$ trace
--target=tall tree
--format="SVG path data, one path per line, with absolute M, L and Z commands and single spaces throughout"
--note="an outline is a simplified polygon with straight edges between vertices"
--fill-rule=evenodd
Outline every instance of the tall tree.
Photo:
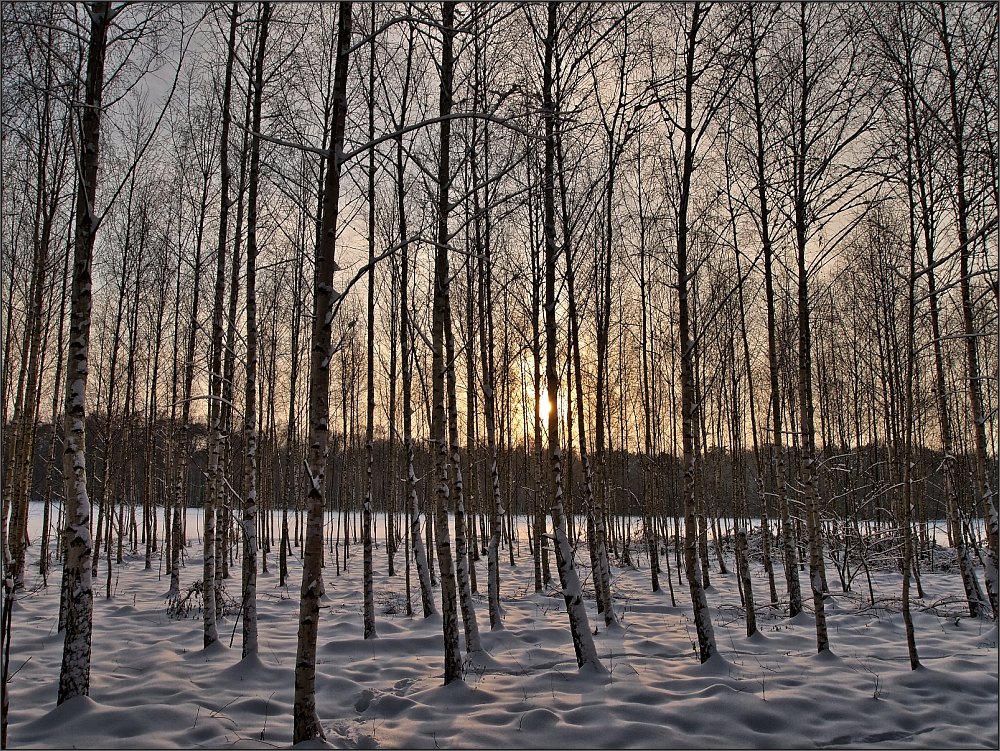
M 244 421 L 244 493 L 242 527 L 243 552 L 242 573 L 243 657 L 257 653 L 258 646 L 256 592 L 257 558 L 258 547 L 257 536 L 258 493 L 257 488 L 257 388 L 258 342 L 256 278 L 258 249 L 258 200 L 260 180 L 260 137 L 265 58 L 269 25 L 272 13 L 272 3 L 261 2 L 256 60 L 254 66 L 252 132 L 248 183 L 246 262 L 246 367 Z
M 444 641 L 444 685 L 462 679 L 457 620 L 458 616 L 457 589 L 448 513 L 451 502 L 451 473 L 457 469 L 451 463 L 447 431 L 448 406 L 446 389 L 449 371 L 455 364 L 447 360 L 445 350 L 450 314 L 450 276 L 448 252 L 450 238 L 448 226 L 449 213 L 451 122 L 450 117 L 453 105 L 455 15 L 456 1 L 446 0 L 442 3 L 439 109 L 441 119 L 439 127 L 439 158 L 437 178 L 436 243 L 434 251 L 432 351 L 432 414 L 431 435 L 436 493 L 435 533 L 441 586 L 442 622 Z
M 760 54 L 767 23 L 759 7 L 755 6 L 748 11 L 748 28 L 749 64 L 747 68 L 752 95 L 753 129 L 755 136 L 755 148 L 753 153 L 754 177 L 757 187 L 757 221 L 763 251 L 768 344 L 768 371 L 770 391 L 769 405 L 772 431 L 771 450 L 772 454 L 771 471 L 779 514 L 784 568 L 789 605 L 789 616 L 794 617 L 802 611 L 801 589 L 794 533 L 785 486 L 785 443 L 782 419 L 782 399 L 780 390 L 778 336 L 777 329 L 773 231 L 769 189 L 771 181 L 769 172 L 767 134 L 770 128 L 766 119 L 764 81 L 760 60 Z
M 367 326 L 366 431 L 365 435 L 366 457 L 366 472 L 362 527 L 363 549 L 363 626 L 365 639 L 377 637 L 374 609 L 372 544 L 372 508 L 374 451 L 375 387 L 375 221 L 376 182 L 375 147 L 369 149 L 367 170 L 368 184 L 368 221 Z M 368 140 L 374 140 L 376 29 L 376 7 L 374 3 L 369 6 L 370 16 L 369 57 L 368 64 Z
M 578 666 L 603 671 L 595 646 L 582 596 L 582 588 L 574 561 L 574 552 L 566 533 L 565 522 L 562 451 L 559 432 L 559 370 L 557 358 L 558 340 L 556 286 L 556 270 L 559 256 L 555 230 L 555 123 L 556 115 L 553 94 L 553 59 L 558 42 L 557 31 L 558 2 L 551 0 L 546 7 L 546 28 L 544 43 L 542 102 L 544 123 L 543 218 L 545 253 L 545 277 L 546 387 L 548 403 L 544 405 L 548 423 L 548 457 L 551 474 L 551 495 L 550 510 L 557 567 L 566 607 Z
M 976 111 L 970 105 L 977 89 L 976 80 L 982 77 L 987 66 L 991 64 L 983 53 L 995 49 L 998 40 L 996 8 L 964 9 L 957 12 L 958 19 L 951 18 L 952 12 L 947 3 L 939 2 L 937 6 L 937 35 L 945 58 L 948 100 L 947 132 L 954 162 L 954 198 L 960 270 L 960 290 L 966 349 L 965 353 L 974 450 L 975 487 L 987 524 L 987 550 L 984 559 L 984 577 L 991 606 L 995 616 L 1000 613 L 1000 572 L 998 533 L 1000 526 L 997 501 L 990 478 L 986 432 L 987 417 L 984 406 L 978 339 L 982 338 L 977 326 L 972 289 L 973 257 L 980 232 L 969 231 L 972 220 L 971 179 L 969 172 L 969 113 Z M 956 58 L 958 39 L 975 40 L 976 54 L 964 64 Z
M 406 164 L 402 131 L 405 127 L 410 96 L 415 40 L 415 25 L 408 24 L 406 61 L 400 101 L 399 132 L 395 140 L 396 198 L 400 244 L 400 325 L 399 329 L 403 396 L 402 401 L 407 506 L 410 517 L 409 533 L 420 590 L 423 615 L 427 617 L 435 612 L 429 562 L 420 529 L 420 511 L 415 468 L 415 452 L 412 423 L 413 419 L 412 393 L 413 383 L 414 339 L 409 297 L 411 271 L 410 242 L 408 231 L 405 180 Z
M 222 123 L 220 137 L 220 166 L 221 190 L 211 342 L 212 356 L 210 380 L 209 421 L 209 457 L 208 472 L 209 488 L 208 501 L 205 506 L 206 522 L 206 538 L 203 574 L 203 580 L 207 591 L 210 582 L 214 582 L 217 562 L 214 537 L 210 542 L 207 535 L 210 527 L 214 529 L 217 510 L 225 503 L 222 451 L 223 447 L 222 404 L 222 377 L 223 321 L 225 292 L 226 252 L 228 233 L 228 214 L 231 203 L 229 192 L 231 173 L 229 166 L 229 136 L 231 120 L 230 111 L 237 25 L 239 14 L 238 3 L 234 3 L 231 12 L 222 100 Z M 203 613 L 204 646 L 208 647 L 218 640 L 216 617 L 216 592 L 213 584 L 211 596 L 206 598 Z M 211 515 L 211 525 L 207 524 Z
M 695 96 L 698 83 L 705 69 L 699 53 L 699 37 L 711 8 L 695 1 L 688 17 L 686 7 L 682 25 L 684 41 L 680 96 L 682 100 L 679 117 L 674 117 L 661 100 L 660 107 L 665 119 L 680 131 L 682 140 L 679 168 L 677 172 L 676 259 L 679 310 L 678 325 L 680 355 L 682 436 L 684 477 L 683 492 L 685 519 L 685 571 L 693 606 L 700 660 L 705 663 L 717 650 L 703 582 L 702 565 L 697 549 L 696 437 L 699 406 L 695 386 L 695 349 L 697 342 L 693 335 L 690 294 L 693 273 L 689 268 L 690 208 L 697 144 L 704 133 L 712 107 L 697 121 Z
M 110 2 L 98 2 L 85 6 L 90 20 L 84 106 L 80 115 L 79 168 L 77 183 L 76 221 L 66 387 L 63 468 L 67 509 L 64 533 L 67 552 L 63 573 L 67 595 L 67 618 L 58 694 L 58 704 L 74 697 L 89 694 L 90 679 L 93 594 L 91 575 L 92 541 L 90 530 L 91 506 L 87 489 L 86 428 L 86 403 L 92 296 L 91 270 L 94 245 L 99 222 L 96 206 L 102 103 L 104 88 L 104 71 L 109 29 L 121 7 L 113 11 Z
M 488 515 L 490 532 L 487 553 L 487 590 L 490 625 L 492 630 L 503 629 L 503 613 L 500 600 L 499 550 L 503 527 L 503 511 L 498 462 L 496 377 L 493 316 L 486 313 L 493 310 L 493 265 L 490 208 L 489 152 L 490 138 L 489 124 L 485 122 L 482 137 L 482 159 L 478 158 L 478 144 L 474 143 L 470 158 L 470 168 L 473 184 L 474 243 L 479 292 L 477 297 L 478 337 L 480 348 L 480 377 L 489 469 L 490 502 Z M 485 77 L 482 47 L 482 37 L 479 32 L 480 13 L 474 18 L 474 93 L 477 109 L 485 98 Z M 480 202 L 480 163 L 482 163 L 482 192 L 484 207 Z
M 336 259 L 341 169 L 348 99 L 347 94 L 348 70 L 352 29 L 352 2 L 341 2 L 338 12 L 337 50 L 330 129 L 331 137 L 327 151 L 319 236 L 316 244 L 310 362 L 309 405 L 309 437 L 307 515 L 297 641 L 293 714 L 293 744 L 325 736 L 316 708 L 316 654 L 319 614 L 319 601 L 322 594 L 323 525 L 326 491 L 326 472 L 329 447 L 329 408 L 330 362 L 334 351 L 332 339 L 333 305 L 339 296 L 333 287 Z
M 797 383 L 796 406 L 799 436 L 798 476 L 805 502 L 805 523 L 808 537 L 809 579 L 813 597 L 818 652 L 830 649 L 825 610 L 826 585 L 816 445 L 810 279 L 862 213 L 871 191 L 864 174 L 872 165 L 863 150 L 861 141 L 869 131 L 875 114 L 869 100 L 871 78 L 865 71 L 864 47 L 856 32 L 857 24 L 851 8 L 816 7 L 800 1 L 787 48 L 786 70 L 790 83 L 790 105 L 787 114 L 790 171 L 787 188 L 796 261 L 795 266 L 797 338 Z M 828 224 L 831 214 L 840 214 L 845 227 L 836 229 L 831 237 L 821 240 L 816 236 Z

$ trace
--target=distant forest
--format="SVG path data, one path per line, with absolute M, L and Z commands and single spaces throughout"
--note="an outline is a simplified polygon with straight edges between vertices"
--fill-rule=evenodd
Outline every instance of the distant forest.
M 893 459 L 884 446 L 872 444 L 859 447 L 830 446 L 819 451 L 819 484 L 830 501 L 825 514 L 829 520 L 885 516 L 893 488 Z M 139 519 L 162 505 L 169 490 L 163 468 L 153 467 L 152 483 L 147 476 L 145 424 L 139 423 L 107 433 L 107 423 L 93 415 L 88 420 L 87 440 L 95 449 L 94 471 L 99 477 L 105 461 L 118 473 L 106 491 L 129 508 L 129 514 Z M 743 510 L 753 518 L 761 515 L 760 499 L 773 482 L 769 466 L 757 467 L 754 452 L 746 448 L 737 458 L 729 451 L 713 447 L 704 456 L 700 481 L 710 515 L 734 518 L 733 499 L 745 492 L 748 506 Z M 292 513 L 304 511 L 302 499 L 283 484 L 300 471 L 304 447 L 264 439 L 258 448 L 270 482 L 261 485 L 259 500 L 262 512 L 288 509 Z M 328 457 L 327 510 L 361 513 L 368 449 L 356 439 Z M 641 516 L 645 454 L 610 450 L 607 455 L 608 481 L 608 514 Z M 377 437 L 373 444 L 374 464 L 388 469 L 374 478 L 373 511 L 403 515 L 405 470 L 399 444 Z M 510 499 L 508 514 L 529 515 L 538 504 L 533 477 L 535 457 L 517 445 L 499 455 L 498 464 L 504 495 Z M 943 486 L 933 480 L 944 459 L 943 452 L 922 446 L 913 459 L 918 482 L 916 516 L 920 525 L 948 519 L 948 508 Z M 46 458 L 59 455 L 58 446 L 51 446 L 52 426 L 41 424 L 36 431 L 36 452 L 32 469 L 31 500 L 39 504 L 46 498 L 59 502 L 62 495 L 60 469 Z M 653 514 L 664 518 L 683 517 L 681 458 L 664 452 L 650 459 L 661 482 L 649 508 Z M 490 492 L 486 452 L 472 451 L 462 448 L 463 462 L 473 469 L 467 487 L 467 510 L 480 529 L 488 526 Z M 192 444 L 186 496 L 191 507 L 202 507 L 207 489 L 207 429 L 196 424 L 191 430 Z M 566 513 L 584 514 L 584 473 L 578 450 L 566 448 Z M 431 479 L 432 456 L 423 444 L 413 451 L 418 492 L 423 504 L 434 491 Z M 975 459 L 967 453 L 954 457 L 958 475 L 971 478 Z M 974 498 L 967 483 L 959 488 L 958 501 L 965 513 L 972 513 Z M 231 439 L 237 475 L 242 455 L 241 436 Z M 164 436 L 170 424 L 161 420 L 153 430 Z M 786 470 L 786 482 L 794 482 L 793 462 Z M 343 446 L 343 436 L 335 433 L 331 440 L 337 447 Z M 738 471 L 743 473 L 744 483 L 736 490 Z M 231 515 L 235 507 L 230 501 L 223 512 Z M 995 458 L 991 457 L 991 472 L 997 472 Z

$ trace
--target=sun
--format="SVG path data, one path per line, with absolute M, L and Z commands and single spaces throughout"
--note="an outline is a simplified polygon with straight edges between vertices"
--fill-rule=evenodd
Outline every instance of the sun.
M 547 397 L 547 393 L 543 392 L 539 401 L 538 407 L 539 417 L 543 420 L 547 420 L 552 408 L 551 402 Z
M 538 413 L 539 417 L 543 422 L 547 421 L 554 405 L 549 398 L 547 390 L 543 389 L 539 395 L 538 406 Z M 565 418 L 566 412 L 566 405 L 560 394 L 557 399 L 560 418 Z
M 569 404 L 568 397 L 564 387 L 559 388 L 555 399 L 550 399 L 548 390 L 545 386 L 545 379 L 541 379 L 539 396 L 535 400 L 534 397 L 531 357 L 525 356 L 520 361 L 521 377 L 526 388 L 524 394 L 526 398 L 522 405 L 523 413 L 519 416 L 530 426 L 534 420 L 538 419 L 543 430 L 547 430 L 548 422 L 553 409 L 557 409 L 560 422 L 565 421 L 568 417 Z M 534 405 L 534 414 L 531 410 Z

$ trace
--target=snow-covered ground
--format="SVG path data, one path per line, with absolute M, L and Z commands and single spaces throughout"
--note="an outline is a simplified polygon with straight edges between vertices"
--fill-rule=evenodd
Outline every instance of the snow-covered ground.
M 720 655 L 704 665 L 697 662 L 688 590 L 673 578 L 678 607 L 672 607 L 669 591 L 650 592 L 648 569 L 614 569 L 614 595 L 623 628 L 607 632 L 591 600 L 587 612 L 607 677 L 577 671 L 563 600 L 556 591 L 534 593 L 531 560 L 525 557 L 512 569 L 501 556 L 504 629 L 490 633 L 485 598 L 486 560 L 479 561 L 478 623 L 489 655 L 466 664 L 465 681 L 443 688 L 441 618 L 405 617 L 402 554 L 394 578 L 387 577 L 383 549 L 375 551 L 377 640 L 362 640 L 360 545 L 340 577 L 327 565 L 327 606 L 322 612 L 317 672 L 318 708 L 330 744 L 336 747 L 391 748 L 717 748 L 766 747 L 998 748 L 997 629 L 993 622 L 963 618 L 960 578 L 953 572 L 923 572 L 924 599 L 914 602 L 916 640 L 924 668 L 910 671 L 899 605 L 900 577 L 894 571 L 875 571 L 876 607 L 868 605 L 867 586 L 859 577 L 853 593 L 841 594 L 832 564 L 828 572 L 835 594 L 827 609 L 833 655 L 817 656 L 813 619 L 807 612 L 791 620 L 767 607 L 758 609 L 759 634 L 748 639 L 734 575 L 713 571 L 709 597 Z M 288 746 L 291 740 L 299 565 L 294 559 L 289 588 L 279 588 L 274 555 L 270 573 L 259 576 L 260 655 L 240 661 L 241 628 L 231 615 L 220 624 L 224 644 L 203 650 L 200 617 L 169 618 L 164 598 L 169 582 L 134 556 L 114 572 L 115 596 L 105 599 L 103 562 L 95 587 L 91 696 L 55 706 L 63 636 L 57 632 L 58 572 L 45 590 L 31 578 L 18 602 L 13 620 L 10 747 L 85 748 L 211 748 Z M 196 543 L 188 548 L 181 588 L 201 577 L 200 549 Z M 754 565 L 757 600 L 765 599 L 766 579 Z M 227 582 L 229 594 L 238 593 L 238 577 Z M 29 563 L 37 558 L 37 544 L 29 549 Z

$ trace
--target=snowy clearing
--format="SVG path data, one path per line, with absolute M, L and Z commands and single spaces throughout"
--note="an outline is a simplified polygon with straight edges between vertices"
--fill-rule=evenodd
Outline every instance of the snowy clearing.
M 926 598 L 914 602 L 916 638 L 924 668 L 910 672 L 899 605 L 900 575 L 880 569 L 875 576 L 877 607 L 868 606 L 866 590 L 841 595 L 832 566 L 830 583 L 835 592 L 827 608 L 833 655 L 816 656 L 813 619 L 805 612 L 791 621 L 769 607 L 758 608 L 761 633 L 748 640 L 734 575 L 714 571 L 708 595 L 721 654 L 705 665 L 698 663 L 688 590 L 674 582 L 678 608 L 671 606 L 669 591 L 650 593 L 647 569 L 614 569 L 614 595 L 623 628 L 608 634 L 590 599 L 586 605 L 607 678 L 578 672 L 562 599 L 556 591 L 533 592 L 530 556 L 513 569 L 500 556 L 505 630 L 489 633 L 485 595 L 477 595 L 479 624 L 488 655 L 466 660 L 464 681 L 443 688 L 441 618 L 406 617 L 402 553 L 396 578 L 386 577 L 382 548 L 375 552 L 378 639 L 363 641 L 360 546 L 347 572 L 336 578 L 332 563 L 326 567 L 327 601 L 321 619 L 317 693 L 320 714 L 330 746 L 369 748 L 775 748 L 779 747 L 996 748 L 998 743 L 997 630 L 993 622 L 964 618 L 957 572 L 922 572 Z M 240 631 L 232 615 L 220 621 L 221 644 L 204 651 L 199 613 L 175 620 L 166 615 L 168 578 L 143 569 L 142 557 L 131 557 L 115 574 L 116 596 L 104 598 L 102 562 L 95 589 L 91 696 L 55 706 L 63 636 L 56 632 L 58 573 L 43 590 L 30 577 L 15 610 L 13 626 L 10 748 L 286 748 L 291 742 L 293 678 L 300 567 L 294 559 L 289 588 L 278 588 L 275 555 L 270 556 L 271 571 L 259 579 L 260 658 L 240 661 Z M 181 579 L 184 591 L 201 573 L 200 547 L 191 544 Z M 758 601 L 765 598 L 765 577 L 754 565 Z M 485 590 L 486 557 L 476 565 L 481 589 Z M 238 590 L 238 580 L 228 581 L 229 594 Z

